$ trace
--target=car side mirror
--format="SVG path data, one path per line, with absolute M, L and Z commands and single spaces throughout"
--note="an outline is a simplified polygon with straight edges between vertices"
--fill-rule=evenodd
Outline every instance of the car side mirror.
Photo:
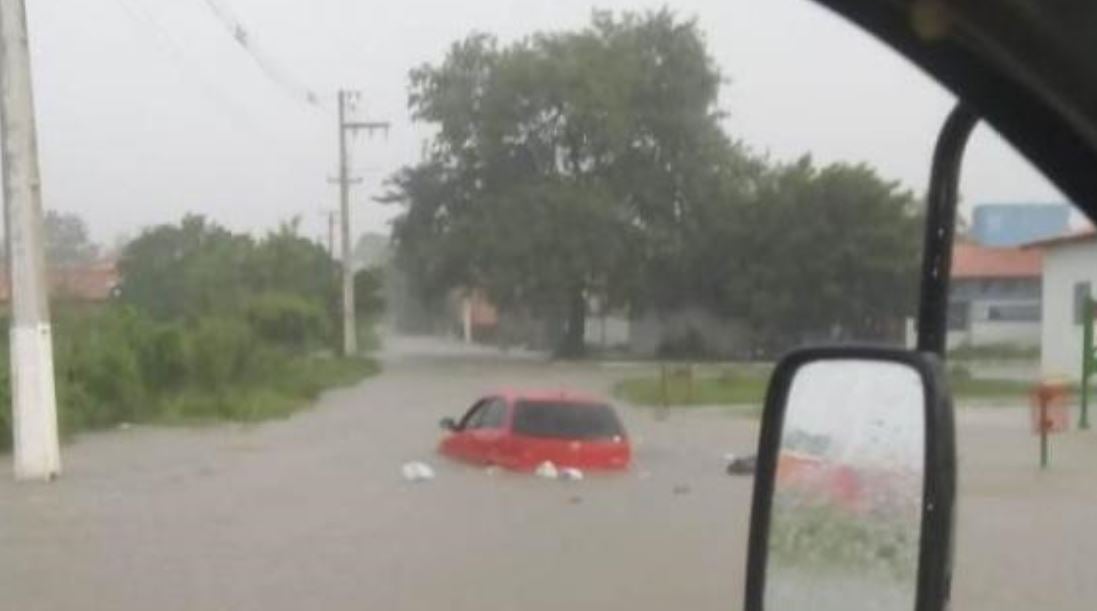
M 453 418 L 449 417 L 445 417 L 440 420 L 439 425 L 442 429 L 455 432 L 459 429 L 457 422 Z
M 749 611 L 829 609 L 888 611 L 936 611 L 946 609 L 950 590 L 952 520 L 955 490 L 955 457 L 951 399 L 937 356 L 886 348 L 810 348 L 788 355 L 776 367 L 768 390 L 759 441 L 748 552 L 745 608 Z

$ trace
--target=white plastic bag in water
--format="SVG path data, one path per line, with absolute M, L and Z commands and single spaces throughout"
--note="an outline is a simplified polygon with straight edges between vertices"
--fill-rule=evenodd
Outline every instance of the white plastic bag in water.
M 580 470 L 576 468 L 565 468 L 560 470 L 559 475 L 559 479 L 569 481 L 581 481 L 584 477 L 584 473 Z
M 401 469 L 402 476 L 406 481 L 415 482 L 428 481 L 434 479 L 435 473 L 432 467 L 424 462 L 413 461 L 404 464 Z
M 550 461 L 545 461 L 538 466 L 535 472 L 537 476 L 547 479 L 557 479 L 559 476 L 559 472 L 555 464 Z

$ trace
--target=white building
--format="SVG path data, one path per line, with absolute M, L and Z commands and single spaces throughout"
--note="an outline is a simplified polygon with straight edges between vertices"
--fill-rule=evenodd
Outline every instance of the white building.
M 1040 250 L 1044 253 L 1042 291 L 1043 317 L 1041 333 L 1041 374 L 1045 377 L 1063 377 L 1078 381 L 1081 375 L 1083 301 L 1085 296 L 1094 296 L 1093 289 L 1097 284 L 1097 232 L 1091 230 L 1031 244 L 1028 248 Z
M 950 349 L 961 347 L 1006 346 L 1024 348 L 1036 348 L 1041 342 L 1041 251 L 1036 249 L 988 247 L 966 242 L 959 242 L 954 246 L 949 301 L 949 318 L 948 345 Z

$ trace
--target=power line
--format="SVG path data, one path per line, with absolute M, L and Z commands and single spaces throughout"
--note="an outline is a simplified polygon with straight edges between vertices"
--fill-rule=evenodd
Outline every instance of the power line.
M 202 70 L 193 66 L 179 44 L 161 24 L 139 4 L 135 6 L 128 0 L 116 0 L 118 5 L 134 23 L 139 30 L 148 34 L 161 49 L 175 63 L 181 74 L 185 74 L 194 80 L 209 98 L 217 103 L 230 115 L 235 124 L 244 126 L 255 135 L 261 135 L 262 131 L 251 119 L 249 113 L 239 107 L 204 74 Z
M 240 20 L 219 0 L 204 0 L 205 4 L 219 21 L 223 24 L 230 35 L 243 50 L 250 55 L 263 73 L 274 83 L 292 95 L 301 99 L 311 106 L 320 106 L 320 96 L 292 76 L 290 72 L 281 66 L 256 43 L 252 35 Z

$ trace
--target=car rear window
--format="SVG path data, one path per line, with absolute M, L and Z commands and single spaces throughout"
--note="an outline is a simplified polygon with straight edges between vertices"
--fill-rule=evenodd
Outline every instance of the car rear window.
M 519 401 L 516 406 L 513 427 L 515 433 L 532 437 L 582 439 L 601 439 L 624 435 L 622 427 L 614 411 L 606 404 L 578 404 L 573 402 Z

